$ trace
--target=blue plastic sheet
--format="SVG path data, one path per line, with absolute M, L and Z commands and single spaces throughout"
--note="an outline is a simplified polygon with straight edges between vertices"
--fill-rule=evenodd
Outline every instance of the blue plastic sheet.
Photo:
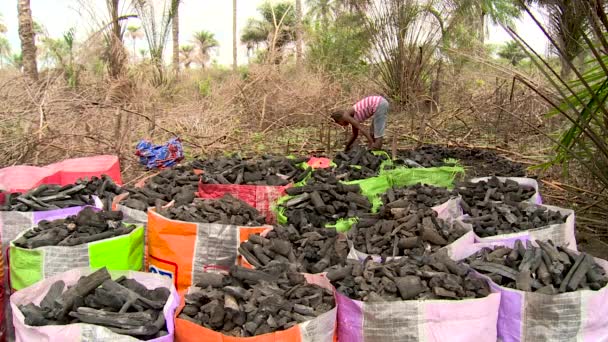
M 162 169 L 172 167 L 181 161 L 184 157 L 183 147 L 179 138 L 173 138 L 163 145 L 155 145 L 151 142 L 147 140 L 141 140 L 136 147 L 136 154 L 140 159 L 140 163 L 150 169 Z

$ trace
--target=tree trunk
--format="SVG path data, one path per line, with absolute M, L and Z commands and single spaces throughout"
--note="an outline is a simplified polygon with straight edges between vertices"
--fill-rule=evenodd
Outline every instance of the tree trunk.
M 236 71 L 238 66 L 237 63 L 238 63 L 237 58 L 238 58 L 237 53 L 237 0 L 233 0 L 233 70 Z
M 180 66 L 179 57 L 179 1 L 176 1 L 172 21 L 172 26 L 173 48 L 173 65 L 176 77 L 179 75 Z
M 108 8 L 109 9 L 112 22 L 109 40 L 110 51 L 109 62 L 109 72 L 111 77 L 117 79 L 122 73 L 124 68 L 125 58 L 125 53 L 122 40 L 122 32 L 119 17 L 119 4 L 120 0 L 112 0 L 107 2 Z
M 480 25 L 480 37 L 479 37 L 482 47 L 485 41 L 485 19 L 486 15 L 485 12 L 482 11 L 481 17 L 480 20 L 481 20 Z
M 37 68 L 35 38 L 33 28 L 33 23 L 29 0 L 18 0 L 18 9 L 19 29 L 18 29 L 22 47 L 22 53 L 23 67 L 26 75 L 30 80 L 34 82 L 38 80 L 38 73 Z
M 136 41 L 134 37 L 132 38 L 133 50 L 133 61 L 135 65 L 137 62 L 137 56 L 136 45 Z
M 301 0 L 296 0 L 296 65 L 300 65 L 302 57 L 302 38 L 303 40 L 302 33 L 302 5 Z

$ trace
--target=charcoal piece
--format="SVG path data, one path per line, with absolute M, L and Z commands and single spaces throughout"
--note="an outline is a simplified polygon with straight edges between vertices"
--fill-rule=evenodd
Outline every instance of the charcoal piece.
M 53 310 L 55 302 L 58 298 L 62 294 L 65 287 L 65 283 L 61 280 L 59 280 L 52 284 L 47 293 L 40 303 L 40 308 L 47 310 Z
M 406 277 L 395 278 L 395 283 L 403 300 L 407 300 L 412 299 L 419 295 L 419 294 L 425 290 L 423 286 L 419 277 L 415 276 L 404 276 Z
M 25 319 L 24 321 L 26 325 L 33 326 L 42 326 L 51 324 L 51 321 L 45 318 L 44 312 L 46 312 L 37 306 L 32 303 L 28 304 L 19 306 L 20 311 L 23 313 Z
M 196 286 L 201 288 L 205 288 L 209 286 L 216 288 L 219 288 L 223 286 L 223 283 L 224 275 L 223 275 L 219 273 L 208 272 L 204 272 L 206 273 L 199 274 L 197 278 Z

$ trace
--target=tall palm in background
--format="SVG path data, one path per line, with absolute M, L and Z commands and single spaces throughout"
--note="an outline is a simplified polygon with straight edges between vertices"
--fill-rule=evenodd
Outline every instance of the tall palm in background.
M 4 60 L 9 58 L 11 55 L 11 49 L 10 44 L 7 38 L 3 36 L 0 36 L 0 67 L 1 69 L 4 65 Z
M 18 7 L 19 35 L 21 41 L 22 55 L 22 63 L 26 76 L 32 81 L 38 81 L 38 74 L 36 56 L 35 34 L 34 36 L 32 15 L 29 0 L 18 0 Z
M 296 0 L 296 64 L 301 64 L 302 54 L 303 35 L 302 16 L 302 0 Z
M 261 44 L 265 44 L 268 49 L 267 57 L 275 63 L 280 62 L 284 48 L 290 43 L 295 41 L 296 37 L 295 31 L 296 25 L 296 18 L 294 6 L 290 1 L 285 1 L 281 2 L 265 2 L 257 9 L 262 19 L 249 18 L 246 26 L 241 37 L 241 42 L 247 45 L 248 53 Z
M 483 44 L 488 34 L 488 22 L 495 25 L 498 24 L 512 25 L 514 20 L 521 17 L 521 7 L 517 5 L 517 1 L 509 0 L 451 0 L 456 19 L 463 19 L 460 23 L 466 27 L 463 29 L 469 33 L 472 28 L 476 34 L 478 41 Z
M 185 69 L 189 69 L 191 64 L 194 60 L 194 56 L 195 46 L 193 45 L 184 45 L 180 47 L 180 51 L 181 61 L 184 65 Z
M 173 65 L 176 75 L 180 74 L 179 73 L 179 66 L 180 60 L 179 55 L 180 51 L 179 40 L 179 5 L 181 1 L 177 0 L 175 6 L 172 10 L 173 11 L 172 16 L 172 41 L 173 45 L 172 49 L 173 57 L 172 61 Z
M 0 34 L 3 34 L 7 32 L 7 28 L 5 24 L 4 23 L 3 16 L 0 12 Z
M 140 26 L 130 25 L 127 27 L 127 31 L 126 35 L 128 36 L 132 43 L 133 52 L 133 56 L 134 62 L 136 61 L 137 57 L 137 53 L 136 46 L 137 40 L 142 39 L 144 36 Z
M 548 14 L 547 31 L 557 44 L 552 47 L 555 53 L 558 47 L 563 53 L 556 53 L 559 55 L 561 64 L 561 76 L 565 78 L 570 77 L 572 69 L 569 64 L 584 51 L 584 43 L 583 36 L 588 27 L 588 22 L 586 12 L 583 7 L 587 5 L 579 1 L 565 0 L 527 0 L 527 4 L 535 4 L 544 8 Z
M 330 20 L 338 10 L 340 5 L 339 1 L 335 0 L 306 0 L 306 4 L 308 8 L 308 14 L 312 19 L 320 21 L 323 28 L 326 28 L 328 25 Z
M 214 34 L 208 31 L 203 30 L 195 32 L 193 37 L 194 41 L 198 47 L 199 53 L 199 62 L 204 69 L 206 63 L 208 63 L 210 59 L 210 54 L 213 49 L 219 46 L 219 42 L 215 39 Z
M 237 71 L 236 70 L 238 61 L 237 48 L 238 41 L 237 43 L 237 0 L 233 0 L 233 70 Z
M 9 42 L 7 38 L 2 35 L 7 32 L 7 28 L 3 21 L 3 17 L 1 13 L 0 14 L 0 68 L 2 68 L 4 64 L 4 59 L 9 57 L 11 53 L 10 43 Z

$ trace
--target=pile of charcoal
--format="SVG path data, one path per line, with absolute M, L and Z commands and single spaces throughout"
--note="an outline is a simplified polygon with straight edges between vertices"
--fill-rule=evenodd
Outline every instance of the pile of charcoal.
M 445 160 L 450 159 L 455 159 L 466 168 L 466 173 L 468 177 L 490 176 L 503 176 L 520 177 L 525 176 L 525 165 L 511 161 L 491 151 L 483 149 L 458 147 L 445 147 L 433 145 L 427 145 L 413 150 L 399 151 L 398 156 L 403 162 L 407 159 L 414 162 L 410 166 L 427 167 L 437 167 L 446 165 Z
M 377 176 L 379 171 L 380 165 L 389 158 L 384 154 L 376 155 L 361 146 L 357 146 L 346 152 L 339 152 L 332 161 L 337 165 L 335 172 L 338 174 L 346 174 L 343 180 L 357 180 Z
M 420 256 L 434 252 L 456 240 L 466 233 L 468 229 L 456 222 L 450 223 L 438 218 L 436 212 L 431 209 L 420 209 L 390 208 L 390 218 L 371 217 L 360 218 L 347 234 L 357 251 L 373 255 L 379 255 L 383 257 L 414 256 Z
M 235 198 L 229 194 L 225 194 L 224 196 L 218 199 L 196 199 L 191 203 L 178 206 L 169 206 L 167 209 L 157 205 L 156 209 L 158 214 L 170 219 L 191 222 L 210 223 L 227 224 L 243 226 L 257 226 L 264 225 L 265 217 L 254 208 L 248 204 L 240 200 Z
M 385 206 L 392 208 L 404 208 L 408 207 L 414 209 L 423 209 L 433 207 L 444 203 L 454 196 L 450 191 L 445 188 L 438 187 L 427 185 L 418 184 L 403 188 L 391 188 L 382 196 L 382 200 Z
M 492 248 L 485 248 L 465 260 L 474 269 L 487 276 L 499 285 L 523 291 L 540 293 L 550 295 L 584 289 L 598 290 L 608 285 L 608 278 L 604 269 L 596 263 L 591 255 L 572 251 L 562 246 L 556 246 L 550 241 L 536 241 L 537 246 L 532 245 L 528 240 L 525 245 L 518 239 L 513 248 L 502 246 Z
M 460 195 L 463 201 L 470 205 L 479 202 L 486 203 L 489 201 L 516 202 L 522 202 L 531 198 L 535 193 L 534 189 L 530 187 L 525 187 L 514 181 L 509 179 L 503 182 L 496 177 L 492 177 L 488 180 L 480 181 L 476 183 L 467 182 L 457 183 L 453 193 Z
M 195 199 L 195 194 L 198 190 L 199 176 L 194 173 L 191 166 L 178 166 L 174 168 L 161 171 L 160 173 L 150 178 L 142 188 L 128 187 L 129 194 L 128 198 L 121 202 L 121 204 L 133 209 L 144 211 L 149 207 L 157 205 L 159 202 L 163 205 L 171 201 L 175 201 L 174 205 L 179 206 L 191 203 Z
M 65 283 L 61 280 L 54 283 L 38 306 L 33 303 L 19 306 L 19 310 L 23 313 L 26 325 L 33 326 L 62 325 L 80 323 L 85 323 L 103 326 L 118 334 L 129 335 L 141 340 L 148 340 L 167 335 L 168 331 L 163 313 L 163 309 L 170 295 L 169 289 L 161 287 L 151 290 L 134 280 L 123 277 L 113 280 L 105 267 L 87 276 L 81 277 L 75 285 L 65 288 Z
M 295 265 L 298 272 L 311 273 L 320 273 L 332 266 L 344 264 L 348 254 L 348 246 L 345 239 L 341 239 L 334 229 L 318 229 L 301 233 L 292 226 L 276 226 L 264 236 L 257 234 L 249 236 L 248 240 L 240 244 L 239 253 L 252 265 L 258 269 L 274 261 L 290 263 Z
M 32 211 L 46 211 L 60 209 L 69 207 L 89 205 L 94 205 L 94 200 L 87 189 L 87 184 L 71 184 L 63 186 L 43 184 L 23 194 L 18 192 L 5 195 L 5 204 L 0 206 L 0 211 L 19 211 L 23 212 Z
M 348 260 L 346 266 L 335 268 L 327 273 L 327 277 L 339 292 L 353 299 L 368 302 L 377 302 L 407 300 L 455 299 L 478 298 L 485 297 L 491 293 L 487 281 L 473 275 L 465 265 L 454 262 L 444 254 L 431 256 L 399 259 L 383 263 L 378 263 L 368 258 L 363 262 Z
M 288 223 L 293 225 L 299 230 L 305 229 L 311 226 L 317 228 L 325 227 L 325 224 L 335 222 L 342 218 L 356 217 L 360 213 L 366 213 L 370 211 L 372 206 L 368 199 L 362 194 L 359 185 L 348 185 L 336 182 L 335 184 L 330 184 L 316 183 L 299 187 L 287 188 L 286 193 L 293 197 L 280 205 L 284 210 L 284 214 L 287 218 Z
M 253 270 L 236 266 L 231 267 L 229 275 L 208 274 L 204 282 L 197 284 L 197 288 L 191 288 L 185 299 L 186 304 L 178 317 L 229 336 L 250 337 L 287 329 L 297 324 L 311 320 L 335 307 L 335 303 L 332 291 L 307 282 L 303 275 L 292 270 L 288 264 L 274 262 L 261 270 Z
M 473 206 L 462 201 L 462 207 L 465 214 L 470 215 L 462 221 L 471 224 L 475 233 L 481 237 L 487 237 L 502 234 L 507 234 L 544 227 L 554 224 L 560 224 L 566 221 L 568 215 L 564 215 L 557 211 L 549 210 L 547 207 L 525 203 L 501 202 L 478 202 Z
M 292 159 L 284 157 L 263 155 L 261 159 L 242 159 L 238 157 L 225 157 L 203 161 L 196 161 L 191 165 L 204 170 L 203 177 L 203 182 L 210 184 L 243 184 L 258 185 L 283 186 L 293 182 L 295 183 L 303 180 L 306 175 L 306 171 L 298 166 L 307 159 L 299 158 Z
M 97 212 L 88 206 L 82 210 L 76 215 L 61 219 L 50 221 L 43 220 L 39 222 L 37 226 L 25 232 L 21 237 L 14 241 L 15 246 L 30 249 L 46 246 L 74 246 L 101 240 L 131 233 L 137 227 L 133 225 L 127 225 L 122 223 L 123 215 L 121 211 L 101 211 Z
M 116 196 L 127 191 L 116 184 L 114 182 L 110 177 L 106 175 L 102 175 L 101 177 L 92 176 L 90 180 L 87 178 L 77 180 L 75 184 L 78 185 L 83 184 L 87 187 L 81 191 L 86 195 L 94 195 L 100 198 L 103 204 L 103 208 L 111 208 L 112 202 L 115 196 Z

